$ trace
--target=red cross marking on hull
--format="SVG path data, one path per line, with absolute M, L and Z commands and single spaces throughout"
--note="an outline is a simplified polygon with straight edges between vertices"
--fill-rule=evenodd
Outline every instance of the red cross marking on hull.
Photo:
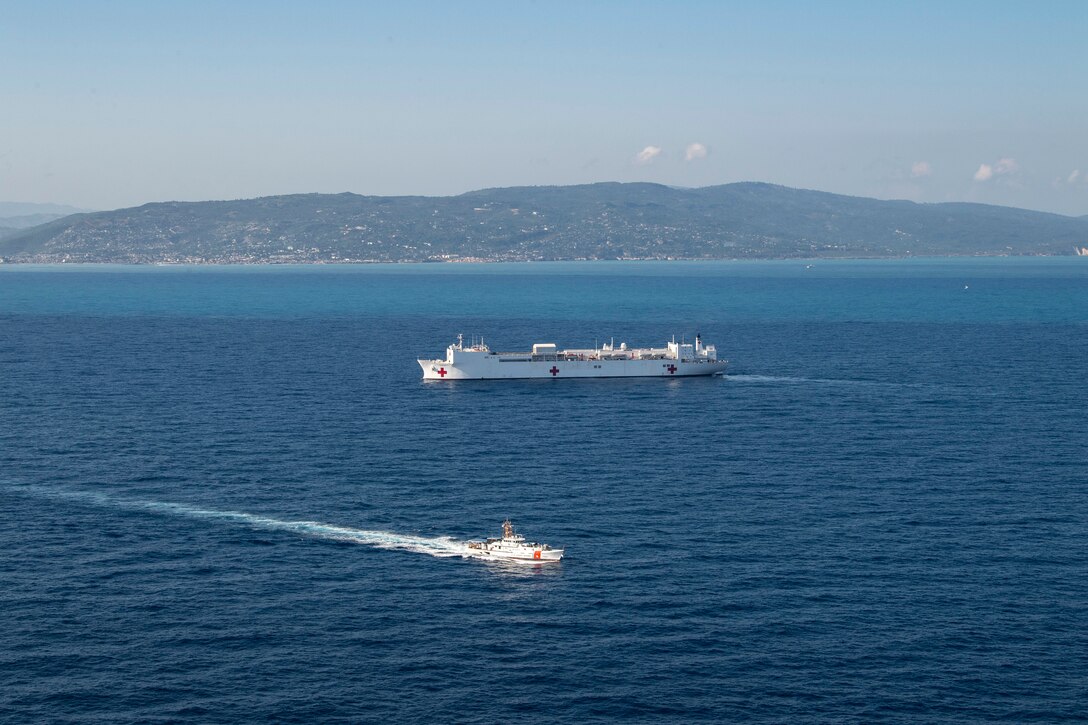
M 447 372 L 443 366 L 442 368 L 438 369 L 437 372 L 440 376 L 444 378 L 448 371 Z
M 553 365 L 553 366 L 549 371 L 553 376 L 554 378 L 559 372 L 559 370 L 557 366 Z
M 667 368 L 670 374 L 674 374 L 675 373 L 677 369 L 675 365 L 670 364 Z

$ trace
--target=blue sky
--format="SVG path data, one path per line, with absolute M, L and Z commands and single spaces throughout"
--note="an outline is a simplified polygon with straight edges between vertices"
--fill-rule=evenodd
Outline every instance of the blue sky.
M 917 2 L 737 3 L 507 2 L 401 3 L 0 2 L 0 200 L 63 203 L 105 209 L 163 200 L 238 198 L 301 192 L 446 195 L 492 186 L 630 181 L 696 186 L 755 180 L 857 195 L 930 201 L 979 201 L 1081 215 L 1088 207 L 1088 3 Z

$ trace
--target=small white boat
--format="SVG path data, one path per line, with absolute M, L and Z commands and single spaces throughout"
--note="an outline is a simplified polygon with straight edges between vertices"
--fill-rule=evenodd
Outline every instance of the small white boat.
M 467 542 L 468 555 L 475 558 L 513 560 L 531 562 L 557 562 L 563 557 L 564 549 L 555 549 L 545 544 L 527 542 L 523 536 L 516 533 L 511 522 L 508 518 L 503 523 L 503 536 L 499 538 L 490 538 L 482 542 L 473 541 Z

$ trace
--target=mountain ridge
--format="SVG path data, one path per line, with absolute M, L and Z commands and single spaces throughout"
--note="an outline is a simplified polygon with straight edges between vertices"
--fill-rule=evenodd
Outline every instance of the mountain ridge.
M 794 257 L 881 257 L 915 255 L 1067 255 L 1088 241 L 1088 218 L 966 202 L 920 203 L 907 200 L 880 200 L 758 182 L 743 182 L 696 188 L 677 188 L 646 182 L 603 182 L 585 185 L 497 187 L 444 197 L 304 193 L 236 200 L 151 202 L 137 207 L 71 215 L 0 237 L 0 257 L 9 262 L 230 263 L 444 261 L 488 260 L 789 258 Z

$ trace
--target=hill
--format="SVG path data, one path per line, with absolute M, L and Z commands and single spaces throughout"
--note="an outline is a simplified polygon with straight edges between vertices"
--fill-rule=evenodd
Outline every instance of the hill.
M 54 216 L 61 216 L 76 213 L 87 212 L 92 210 L 59 204 L 45 203 L 15 202 L 8 202 L 0 201 L 0 218 L 22 216 L 28 216 L 39 214 Z
M 1071 254 L 1073 245 L 1088 242 L 1088 220 L 1020 209 L 965 203 L 922 204 L 906 201 L 885 201 L 756 183 L 740 183 L 694 189 L 679 189 L 653 184 L 601 183 L 582 186 L 489 188 L 452 197 L 388 197 L 306 194 L 231 201 L 153 203 L 130 209 L 72 215 L 0 238 L 0 258 L 21 262 L 212 262 L 216 263 L 487 260 L 847 257 L 930 255 Z
M 65 216 L 85 210 L 63 205 L 14 202 L 0 202 L 0 239 L 14 235 L 20 230 L 40 225 Z

